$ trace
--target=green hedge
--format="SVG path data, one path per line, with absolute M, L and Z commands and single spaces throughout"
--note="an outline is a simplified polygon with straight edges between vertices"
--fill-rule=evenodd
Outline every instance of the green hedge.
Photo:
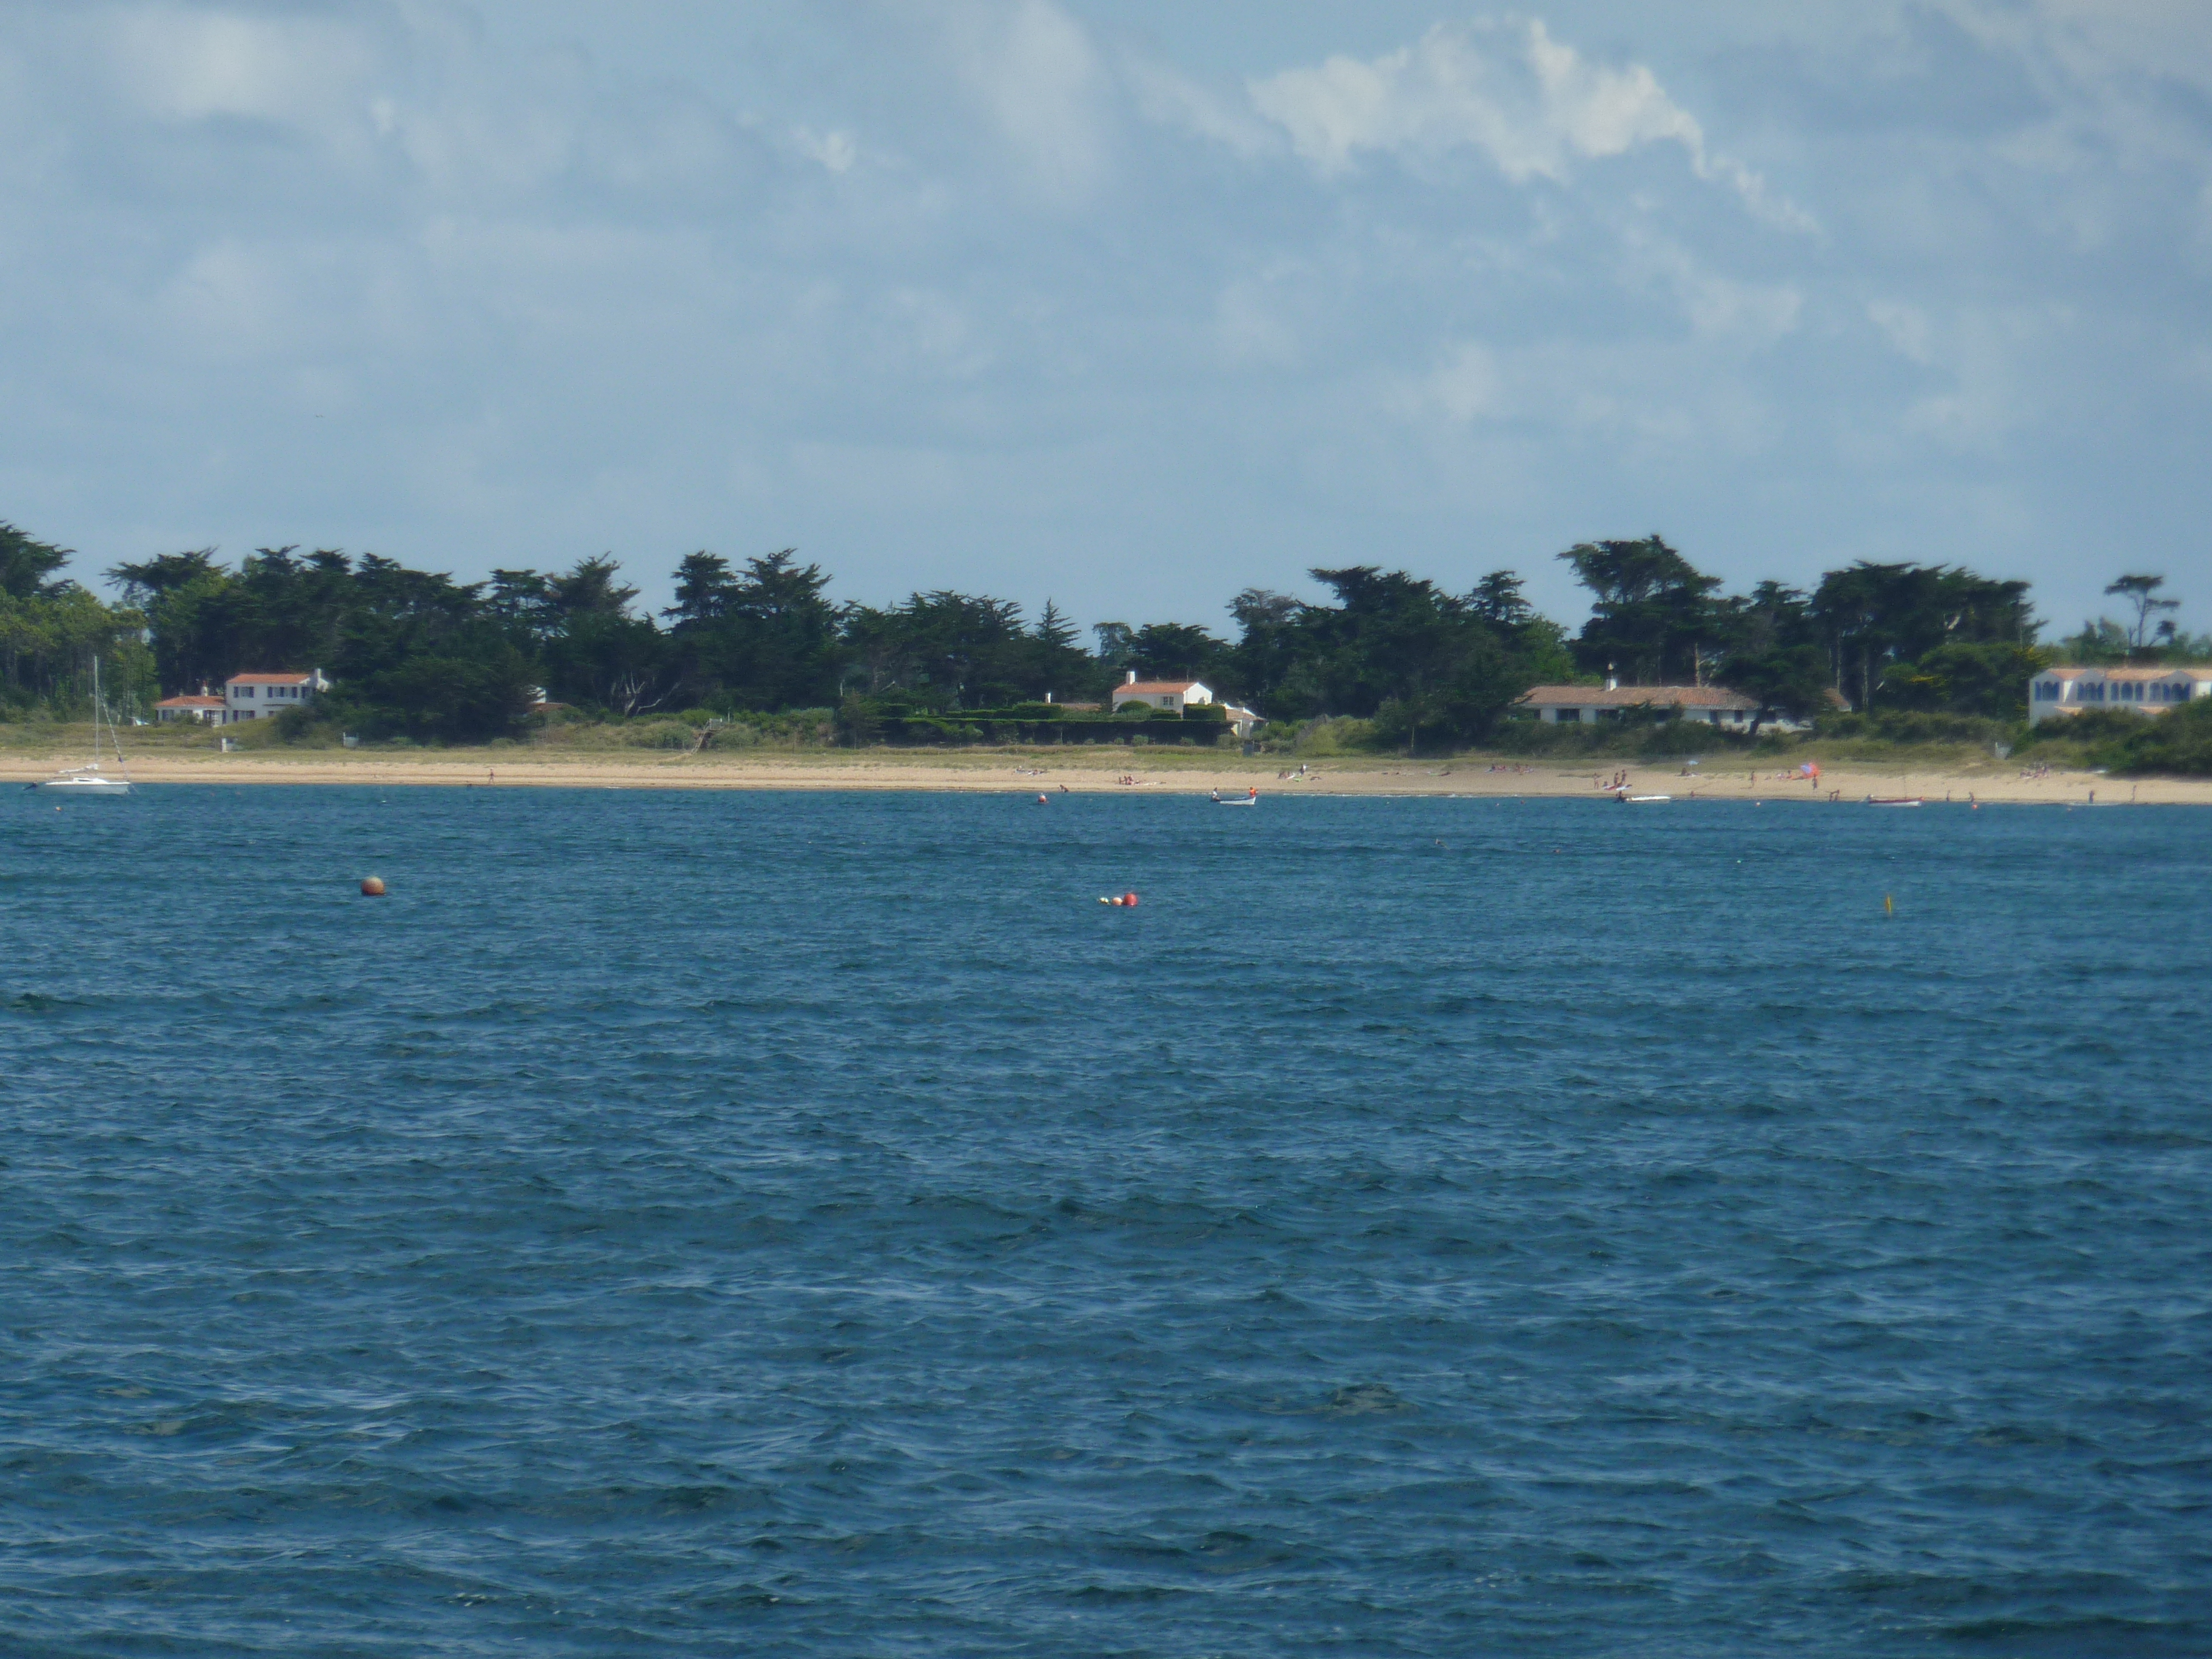
M 1042 744 L 1129 742 L 1140 736 L 1153 741 L 1189 741 L 1202 746 L 1214 746 L 1229 729 L 1224 720 L 1132 720 L 1078 716 L 1050 720 L 1012 719 L 974 710 L 956 714 L 883 716 L 874 722 L 879 740 L 893 744 L 1010 743 Z M 1175 730 L 1164 734 L 1159 727 L 1171 722 Z

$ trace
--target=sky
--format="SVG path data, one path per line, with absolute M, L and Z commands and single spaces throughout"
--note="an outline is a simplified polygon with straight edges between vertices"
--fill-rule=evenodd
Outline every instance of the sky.
M 1587 607 L 1555 554 L 1578 541 L 1658 532 L 1735 590 L 1867 559 L 1953 562 L 2033 582 L 2047 622 L 2074 627 L 2123 571 L 2165 574 L 2191 630 L 2212 629 L 2212 9 L 2197 0 L 1574 1 L 1516 12 L 1397 0 L 0 0 L 0 518 L 77 550 L 76 574 L 187 547 L 341 546 L 471 579 L 611 551 L 655 605 L 684 553 L 799 550 L 865 603 L 947 586 L 1097 620 L 1228 623 L 1226 602 L 1247 586 L 1314 595 L 1308 567 L 1382 563 L 1462 590 L 1499 567 L 1521 570 L 1539 606 L 1572 624 Z

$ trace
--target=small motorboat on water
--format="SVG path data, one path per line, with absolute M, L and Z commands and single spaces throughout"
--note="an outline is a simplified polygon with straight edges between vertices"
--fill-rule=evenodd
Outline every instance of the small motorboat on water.
M 1865 803 L 1871 805 L 1891 807 L 1919 807 L 1924 804 L 1924 797 L 1875 797 L 1869 796 Z
M 1616 798 L 1623 804 L 1666 803 L 1671 801 L 1672 796 L 1666 794 L 1632 794 L 1624 790 L 1618 793 Z
M 27 787 L 46 793 L 74 796 L 122 796 L 133 793 L 127 764 L 119 746 L 119 736 L 112 715 L 106 708 L 100 688 L 99 660 L 96 655 L 93 661 L 94 757 L 88 765 L 62 770 L 51 778 Z M 100 738 L 105 730 L 120 775 L 104 771 L 100 757 Z

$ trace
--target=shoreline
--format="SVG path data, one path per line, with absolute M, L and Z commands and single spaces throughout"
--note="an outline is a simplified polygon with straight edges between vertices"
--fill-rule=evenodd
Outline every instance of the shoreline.
M 971 750 L 944 756 L 886 750 L 741 753 L 487 749 L 395 754 L 389 751 L 276 750 L 221 754 L 203 750 L 145 754 L 130 760 L 132 781 L 149 784 L 650 788 L 799 791 L 849 790 L 1016 793 L 1244 793 L 1429 797 L 1607 798 L 1594 781 L 1624 774 L 1630 791 L 1672 799 L 1863 801 L 1868 797 L 1922 797 L 1930 804 L 2122 805 L 2212 804 L 2212 779 L 2119 778 L 2079 771 L 2027 779 L 2006 765 L 1904 769 L 1844 762 L 1823 769 L 1817 788 L 1775 770 L 1746 765 L 1687 773 L 1678 763 L 1579 766 L 1466 757 L 1431 762 L 1353 756 L 1309 760 L 1304 778 L 1280 757 L 1227 759 L 1221 757 L 1118 750 Z M 0 751 L 0 787 L 35 783 L 81 760 L 66 755 Z

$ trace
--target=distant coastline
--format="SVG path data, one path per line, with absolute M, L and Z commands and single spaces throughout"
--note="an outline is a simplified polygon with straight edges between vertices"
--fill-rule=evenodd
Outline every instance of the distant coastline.
M 1609 799 L 1600 785 L 1620 775 L 1634 792 L 1690 799 L 1859 803 L 1869 796 L 2067 806 L 2212 803 L 2212 779 L 2121 778 L 2072 770 L 2030 778 L 2006 763 L 1947 767 L 1848 763 L 1823 765 L 1817 787 L 1774 764 L 1686 768 L 1678 762 L 1602 762 L 1580 766 L 1478 756 L 1427 761 L 1360 756 L 1311 762 L 1303 780 L 1283 757 L 1115 750 L 968 750 L 951 754 L 890 750 L 690 754 L 505 747 L 412 751 L 274 749 L 224 754 L 197 749 L 132 756 L 131 775 L 140 782 L 242 785 L 941 791 L 1048 797 L 1092 793 L 1193 795 L 1260 788 L 1262 799 L 1302 794 Z M 52 773 L 51 753 L 0 750 L 0 785 L 31 783 Z

